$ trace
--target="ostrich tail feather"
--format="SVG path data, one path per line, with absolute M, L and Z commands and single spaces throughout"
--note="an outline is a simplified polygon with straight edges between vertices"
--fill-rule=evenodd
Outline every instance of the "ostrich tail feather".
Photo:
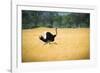
M 43 38 L 43 36 L 38 37 L 41 39 L 39 40 L 43 40 L 41 41 L 46 42 L 46 39 Z

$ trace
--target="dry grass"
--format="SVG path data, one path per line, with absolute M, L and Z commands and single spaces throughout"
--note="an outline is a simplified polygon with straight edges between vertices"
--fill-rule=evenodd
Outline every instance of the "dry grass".
M 58 34 L 56 38 L 55 37 L 55 42 L 58 44 L 48 44 L 44 45 L 44 41 L 43 43 L 39 38 L 40 35 L 45 31 L 49 31 L 53 33 L 54 35 L 55 33 L 55 29 L 53 28 L 37 28 L 33 29 L 26 29 L 22 30 L 22 62 L 29 62 L 44 61 L 48 61 L 63 60 L 74 60 L 89 59 L 90 55 L 90 48 L 89 44 L 90 46 L 89 37 L 89 28 L 74 28 L 76 29 L 70 28 L 58 28 Z

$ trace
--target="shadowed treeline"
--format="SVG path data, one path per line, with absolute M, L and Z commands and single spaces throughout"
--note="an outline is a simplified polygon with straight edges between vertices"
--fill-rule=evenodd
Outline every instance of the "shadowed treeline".
M 26 10 L 22 10 L 22 28 L 24 29 L 28 29 L 38 27 L 47 27 L 51 28 L 55 27 L 64 28 L 89 28 L 90 22 L 89 24 L 90 20 L 89 22 L 90 18 L 90 14 L 88 13 L 79 13 L 65 12 L 57 12 L 43 11 L 36 11 Z

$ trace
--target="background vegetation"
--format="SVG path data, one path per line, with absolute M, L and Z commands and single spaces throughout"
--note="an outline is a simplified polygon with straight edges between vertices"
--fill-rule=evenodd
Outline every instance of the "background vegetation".
M 89 28 L 90 23 L 89 19 L 90 21 L 90 14 L 88 13 L 79 13 L 65 12 L 57 12 L 43 11 L 34 11 L 26 10 L 22 10 L 22 28 L 24 29 L 28 29 L 38 27 L 47 27 L 54 28 L 52 27 L 67 28 L 79 28 L 77 27 L 81 28 L 85 28 L 83 27 L 88 28 Z

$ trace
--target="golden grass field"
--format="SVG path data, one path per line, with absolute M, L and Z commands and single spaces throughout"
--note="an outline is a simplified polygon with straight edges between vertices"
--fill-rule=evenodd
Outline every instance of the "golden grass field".
M 29 62 L 44 61 L 52 61 L 67 60 L 78 60 L 89 59 L 90 57 L 90 44 L 89 39 L 90 35 L 89 28 L 58 28 L 58 33 L 55 39 L 55 42 L 58 44 L 51 43 L 53 44 L 48 44 L 44 45 L 44 41 L 43 43 L 39 38 L 40 35 L 45 31 L 49 31 L 53 33 L 54 35 L 55 33 L 55 29 L 53 28 L 44 28 L 40 27 L 42 28 L 25 29 L 22 30 L 22 62 Z

